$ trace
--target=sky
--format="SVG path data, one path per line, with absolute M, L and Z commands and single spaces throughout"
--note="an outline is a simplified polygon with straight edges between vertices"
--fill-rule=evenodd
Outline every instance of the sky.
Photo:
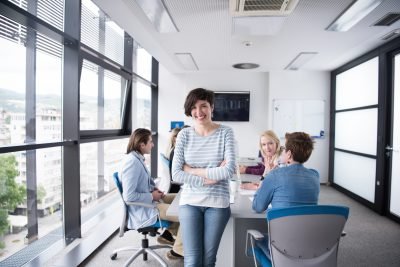
M 25 74 L 26 54 L 24 45 L 9 41 L 0 37 L 0 88 L 12 90 L 21 93 L 25 94 L 25 82 L 26 84 Z M 38 50 L 37 55 L 37 69 L 36 67 L 37 82 L 40 86 L 37 87 L 37 94 L 46 95 L 48 94 L 61 95 L 62 81 L 62 62 L 59 58 L 52 56 Z M 97 76 L 94 72 L 87 70 L 83 71 L 81 85 L 83 90 L 82 94 L 95 97 L 97 96 Z M 137 61 L 141 71 L 139 75 L 149 79 L 151 71 L 151 57 L 145 49 L 138 49 L 137 57 Z M 120 86 L 117 81 L 110 79 L 106 79 L 105 84 L 105 98 L 120 98 L 119 90 L 114 90 Z M 137 97 L 141 99 L 150 99 L 150 91 L 148 87 L 138 82 L 137 85 Z

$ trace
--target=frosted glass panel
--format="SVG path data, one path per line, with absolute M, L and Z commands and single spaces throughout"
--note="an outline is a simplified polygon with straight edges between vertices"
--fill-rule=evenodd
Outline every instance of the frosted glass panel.
M 394 115 L 393 124 L 393 143 L 392 162 L 391 179 L 390 212 L 400 216 L 400 115 L 399 117 L 400 111 L 400 57 L 398 54 L 395 58 L 394 93 L 394 104 L 393 117 Z
M 373 105 L 378 104 L 378 58 L 376 57 L 340 74 L 336 78 L 336 110 Z
M 337 151 L 335 151 L 334 178 L 335 183 L 352 192 L 369 201 L 374 203 L 375 187 L 376 163 L 375 159 L 368 158 L 359 156 Z
M 355 111 L 341 112 L 336 114 L 335 137 L 335 148 L 339 148 L 343 149 L 372 155 L 376 155 L 377 145 L 377 108 L 372 109 L 360 110 Z

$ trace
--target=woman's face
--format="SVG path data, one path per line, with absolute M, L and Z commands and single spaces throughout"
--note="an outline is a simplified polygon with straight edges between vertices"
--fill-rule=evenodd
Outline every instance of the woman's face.
M 147 144 L 142 143 L 141 146 L 141 154 L 150 154 L 151 151 L 154 145 L 153 140 L 152 142 L 152 137 L 150 136 L 148 141 Z
M 211 107 L 210 103 L 205 100 L 198 100 L 192 108 L 191 111 L 191 115 L 195 122 L 199 124 L 204 124 L 208 123 L 212 121 L 211 115 L 213 110 L 213 107 Z
M 261 145 L 264 155 L 266 155 L 266 157 L 270 157 L 274 156 L 277 150 L 277 144 L 271 139 L 265 136 L 262 136 L 260 140 Z

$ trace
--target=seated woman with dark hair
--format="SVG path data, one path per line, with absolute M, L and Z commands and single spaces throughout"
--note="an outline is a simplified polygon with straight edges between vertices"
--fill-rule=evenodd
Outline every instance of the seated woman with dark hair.
M 166 195 L 157 188 L 145 164 L 145 159 L 144 155 L 150 153 L 154 145 L 152 139 L 152 135 L 150 130 L 142 128 L 138 128 L 131 134 L 127 148 L 127 154 L 124 160 L 121 175 L 121 180 L 123 191 L 123 197 L 125 201 L 139 202 L 151 204 L 156 201 L 160 215 L 160 219 L 173 222 L 167 231 L 166 229 L 157 240 L 160 243 L 173 245 L 173 249 L 167 252 L 168 259 L 183 259 L 183 246 L 180 234 L 179 225 L 179 219 L 174 216 L 167 216 L 166 212 L 175 197 L 175 194 L 168 194 Z M 128 227 L 131 229 L 136 229 L 140 226 L 143 227 L 153 225 L 157 220 L 155 210 L 139 206 L 129 206 L 129 214 Z M 175 241 L 171 232 L 176 235 Z

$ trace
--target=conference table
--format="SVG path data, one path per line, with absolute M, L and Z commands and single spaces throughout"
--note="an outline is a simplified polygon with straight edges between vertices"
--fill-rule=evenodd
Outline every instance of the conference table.
M 222 237 L 217 256 L 216 266 L 253 266 L 254 262 L 253 259 L 245 255 L 246 241 L 246 233 L 247 229 L 256 229 L 262 232 L 267 232 L 267 223 L 265 217 L 265 213 L 255 213 L 252 209 L 252 202 L 251 197 L 255 191 L 242 190 L 240 188 L 234 195 L 234 203 L 230 204 L 231 212 L 231 216 L 228 222 Z M 174 200 L 167 211 L 167 216 L 178 216 L 179 210 L 179 201 L 180 195 L 179 192 L 177 196 Z M 240 174 L 240 178 L 234 175 L 233 179 L 241 180 L 243 182 L 253 182 L 261 180 L 259 175 Z

